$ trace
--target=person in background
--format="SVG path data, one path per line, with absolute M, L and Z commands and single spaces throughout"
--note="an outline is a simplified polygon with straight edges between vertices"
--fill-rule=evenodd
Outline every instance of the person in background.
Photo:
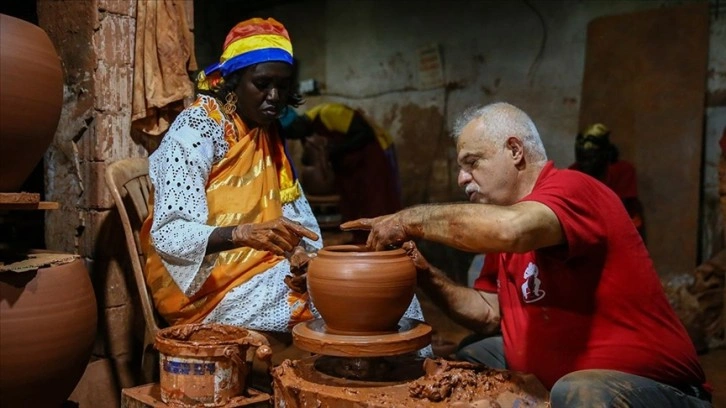
M 620 159 L 618 149 L 610 140 L 610 130 L 600 122 L 589 126 L 582 132 L 577 135 L 575 146 L 575 162 L 569 168 L 583 172 L 601 181 L 615 192 L 621 199 L 640 234 L 645 240 L 645 228 L 642 204 L 638 198 L 636 169 L 631 163 Z
M 327 174 L 324 167 L 329 163 L 335 193 L 340 195 L 339 208 L 343 221 L 366 217 L 373 217 L 394 212 L 402 208 L 400 181 L 393 137 L 364 115 L 361 111 L 340 103 L 325 103 L 314 106 L 303 114 L 298 115 L 290 108 L 288 115 L 293 117 L 283 118 L 283 137 L 291 139 L 302 139 L 304 144 L 303 164 L 311 163 L 320 169 L 318 175 Z M 355 232 L 354 243 L 365 243 L 366 233 Z M 303 184 L 312 177 L 303 178 Z
M 534 374 L 549 390 L 551 407 L 710 407 L 709 387 L 692 343 L 666 297 L 647 250 L 618 196 L 602 183 L 578 171 L 556 169 L 547 156 L 536 127 L 525 112 L 507 103 L 496 103 L 468 111 L 456 122 L 455 131 L 459 169 L 458 183 L 467 193 L 470 203 L 433 204 L 410 207 L 393 214 L 345 223 L 340 228 L 370 230 L 366 246 L 379 250 L 393 245 L 405 248 L 418 270 L 418 285 L 456 322 L 488 337 L 458 350 L 458 359 Z M 486 254 L 483 268 L 472 289 L 453 282 L 446 273 L 430 264 L 417 249 L 412 239 L 430 240 L 469 252 Z
M 190 323 L 221 323 L 272 333 L 287 333 L 296 323 L 319 317 L 306 292 L 305 271 L 313 253 L 322 247 L 319 228 L 292 166 L 279 133 L 277 122 L 285 108 L 298 106 L 302 99 L 293 89 L 293 52 L 288 32 L 281 23 L 273 19 L 252 18 L 235 25 L 227 35 L 220 60 L 200 73 L 197 81 L 198 97 L 175 120 L 156 151 L 149 157 L 150 177 L 153 184 L 152 210 L 142 226 L 141 239 L 146 259 L 145 274 L 157 311 L 171 325 Z M 406 317 L 423 319 L 418 301 L 413 301 Z

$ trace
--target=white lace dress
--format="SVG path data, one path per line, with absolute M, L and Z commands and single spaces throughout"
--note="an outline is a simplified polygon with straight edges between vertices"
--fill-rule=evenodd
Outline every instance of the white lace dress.
M 223 128 L 207 115 L 202 107 L 192 107 L 183 111 L 174 122 L 158 148 L 149 158 L 150 166 L 150 177 L 154 186 L 154 216 L 151 231 L 151 240 L 164 265 L 179 288 L 188 296 L 194 295 L 209 276 L 217 254 L 204 255 L 209 236 L 215 227 L 206 224 L 208 210 L 205 192 L 205 186 L 212 165 L 224 157 L 229 147 L 223 136 Z M 290 264 L 285 260 L 230 291 L 204 320 L 266 331 L 286 332 L 291 311 L 287 300 L 290 289 L 284 284 L 284 277 L 290 273 Z M 307 200 L 303 193 L 297 200 L 283 205 L 282 212 L 284 216 L 321 235 L 318 225 Z M 423 320 L 423 316 L 419 302 L 414 298 L 406 313 L 406 317 Z M 323 245 L 322 240 L 314 242 L 304 238 L 303 244 L 308 251 L 317 250 Z M 313 305 L 312 310 L 315 316 L 319 316 Z

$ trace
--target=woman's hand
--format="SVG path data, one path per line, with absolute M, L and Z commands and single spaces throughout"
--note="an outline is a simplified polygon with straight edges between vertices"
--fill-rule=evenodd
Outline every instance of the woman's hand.
M 306 276 L 309 261 L 317 255 L 314 253 L 307 253 L 304 248 L 297 246 L 294 250 L 289 259 L 290 265 L 290 270 L 291 274 L 285 277 L 284 281 L 289 288 L 294 291 L 300 293 L 307 293 Z
M 297 247 L 303 237 L 318 241 L 319 237 L 316 233 L 304 227 L 300 224 L 283 217 L 273 220 L 255 224 L 242 224 L 236 227 L 232 233 L 232 242 L 239 247 L 244 246 L 263 251 L 268 251 L 277 255 L 288 256 L 295 247 Z

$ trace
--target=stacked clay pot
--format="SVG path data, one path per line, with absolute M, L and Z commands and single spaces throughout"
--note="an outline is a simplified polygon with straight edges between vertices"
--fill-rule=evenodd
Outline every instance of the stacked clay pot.
M 81 259 L 75 258 L 69 262 L 25 272 L 0 272 L 0 407 L 60 407 L 72 392 L 83 374 L 91 355 L 97 327 L 96 299 L 87 268 Z
M 63 74 L 60 59 L 46 32 L 34 24 L 0 13 L 0 192 L 17 192 L 41 159 L 52 141 L 59 121 L 63 100 Z
M 351 245 L 327 246 L 320 250 L 308 267 L 307 283 L 312 302 L 323 318 L 327 331 L 334 334 L 363 335 L 397 332 L 398 323 L 413 299 L 416 283 L 416 269 L 403 249 L 369 252 L 363 246 Z

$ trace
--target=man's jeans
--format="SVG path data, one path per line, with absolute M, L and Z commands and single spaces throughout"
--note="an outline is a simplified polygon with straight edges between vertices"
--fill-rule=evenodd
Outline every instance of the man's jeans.
M 711 403 L 696 396 L 700 391 L 696 387 L 680 389 L 643 377 L 618 371 L 592 369 L 572 372 L 559 379 L 550 391 L 550 400 L 552 408 L 571 408 L 578 407 L 599 408 L 604 407 L 623 408 L 630 407 L 635 408 L 700 407 L 711 407 Z M 456 354 L 457 359 L 484 364 L 493 368 L 506 369 L 502 337 L 495 336 L 463 345 Z

